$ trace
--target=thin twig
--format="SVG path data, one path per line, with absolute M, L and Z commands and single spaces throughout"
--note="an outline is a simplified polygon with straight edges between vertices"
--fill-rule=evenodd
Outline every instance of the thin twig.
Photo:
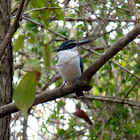
M 112 103 L 125 104 L 132 106 L 140 107 L 140 104 L 132 100 L 128 100 L 126 99 L 113 97 L 99 96 L 84 96 L 79 99 L 85 99 L 93 101 L 95 100 L 98 101 L 108 102 Z M 78 99 L 77 96 L 71 95 L 67 97 L 72 98 L 74 98 Z
M 24 19 L 39 26 L 44 28 L 44 25 L 37 22 L 33 20 L 31 20 L 31 19 L 24 16 L 21 18 Z M 59 33 L 52 30 L 53 29 L 48 28 L 48 32 L 49 31 L 65 39 L 65 40 L 69 39 L 67 37 Z
M 124 67 L 119 64 L 118 64 L 115 62 L 111 60 L 108 61 L 118 66 L 122 69 L 130 74 L 136 78 L 140 80 L 140 77 L 139 77 L 133 73 L 128 70 L 128 69 Z M 81 47 L 83 48 L 98 55 L 100 56 L 103 55 L 90 48 L 87 48 L 83 46 Z
M 129 89 L 126 93 L 124 97 L 122 98 L 126 98 L 129 94 L 139 82 L 140 80 L 140 79 L 137 79 L 137 80 Z
M 140 111 L 138 111 L 126 124 L 122 127 L 112 140 L 115 140 L 115 137 L 116 139 L 119 135 L 128 124 L 137 116 Z
M 49 7 L 45 6 L 45 7 L 38 8 L 34 8 L 30 10 L 29 11 L 24 13 L 25 14 L 23 15 L 28 14 L 35 11 L 39 11 L 47 9 L 61 9 L 66 7 Z

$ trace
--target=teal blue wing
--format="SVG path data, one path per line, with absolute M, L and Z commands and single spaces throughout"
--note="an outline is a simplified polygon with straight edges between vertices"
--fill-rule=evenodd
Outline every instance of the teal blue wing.
M 83 62 L 80 56 L 80 65 L 81 71 L 83 74 Z

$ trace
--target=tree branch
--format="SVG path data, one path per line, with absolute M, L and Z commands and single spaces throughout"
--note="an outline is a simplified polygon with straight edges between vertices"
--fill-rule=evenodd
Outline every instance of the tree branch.
M 91 101 L 95 100 L 98 101 L 107 102 L 121 104 L 125 104 L 131 106 L 140 107 L 140 104 L 138 102 L 131 100 L 129 100 L 122 98 L 109 97 L 103 96 L 84 96 L 79 99 L 86 99 Z M 78 99 L 77 96 L 70 96 L 70 98 L 73 98 Z
M 39 26 L 44 28 L 44 25 L 37 22 L 31 19 L 24 16 L 21 18 L 24 19 Z M 65 36 L 59 33 L 52 30 L 53 29 L 48 28 L 48 32 L 49 31 L 67 40 L 68 38 Z
M 127 45 L 133 40 L 140 34 L 140 24 L 137 24 L 134 28 L 123 37 L 119 39 L 109 48 L 100 56 L 96 59 L 97 60 L 93 62 L 90 66 L 82 75 L 79 79 L 80 80 L 82 80 L 86 78 L 86 80 L 90 81 L 90 80 L 95 73 L 106 63 L 109 59 L 115 55 Z
M 130 74 L 136 78 L 140 80 L 140 77 L 130 71 L 126 68 L 119 64 L 111 60 L 108 61 L 114 64 L 122 69 Z M 96 47 L 92 49 L 91 48 L 87 48 L 84 46 L 81 47 L 88 51 L 96 54 L 99 56 L 101 56 L 101 54 L 95 51 L 96 49 Z M 97 49 L 98 51 L 98 48 Z M 101 49 L 102 49 L 102 48 L 101 47 Z M 94 49 L 94 50 L 93 51 L 93 49 Z
M 16 15 L 14 22 L 12 26 L 9 30 L 3 41 L 0 45 L 0 61 L 1 59 L 3 54 L 6 48 L 12 37 L 18 28 L 19 27 L 19 23 L 20 19 L 23 9 L 25 0 L 21 0 L 21 2 Z
M 137 24 L 132 30 L 123 37 L 115 42 L 110 48 L 106 50 L 106 52 L 97 58 L 91 65 L 82 75 L 79 79 L 78 82 L 78 88 L 82 89 L 80 90 L 88 91 L 90 88 L 89 84 L 90 80 L 95 73 L 112 57 L 125 47 L 127 44 L 137 37 L 140 33 L 140 24 Z M 35 105 L 46 102 L 59 98 L 72 93 L 75 92 L 76 88 L 74 85 L 69 85 L 71 86 L 65 86 L 63 90 L 60 90 L 60 88 L 55 88 L 54 90 L 46 91 L 36 95 L 36 97 L 35 101 L 33 105 Z M 4 106 L 0 107 L 0 118 L 12 113 L 17 112 L 18 110 L 14 103 L 11 103 Z

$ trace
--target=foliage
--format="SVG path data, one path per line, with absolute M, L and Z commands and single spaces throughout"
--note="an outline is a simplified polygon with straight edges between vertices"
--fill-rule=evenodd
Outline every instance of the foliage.
M 45 64 L 46 70 L 48 70 L 50 73 L 51 61 L 51 46 L 50 48 L 49 44 L 44 44 L 42 53 L 44 61 L 44 66 Z
M 23 18 L 19 28 L 13 37 L 14 55 L 14 82 L 15 86 L 14 99 L 17 107 L 25 112 L 33 104 L 36 92 L 40 93 L 46 90 L 50 90 L 60 86 L 63 82 L 62 78 L 58 75 L 58 71 L 56 67 L 57 61 L 57 49 L 65 39 L 81 39 L 91 37 L 93 38 L 92 44 L 78 49 L 81 55 L 84 63 L 84 70 L 88 68 L 94 60 L 96 60 L 100 54 L 104 53 L 113 43 L 123 36 L 134 27 L 136 22 L 133 15 L 128 6 L 127 1 L 119 0 L 101 0 L 93 1 L 71 0 L 66 7 L 62 1 L 35 0 L 31 0 L 23 14 Z M 138 37 L 128 45 L 102 67 L 93 77 L 90 84 L 93 88 L 87 93 L 84 95 L 90 95 L 91 99 L 85 97 L 81 99 L 67 96 L 62 98 L 33 107 L 30 112 L 31 114 L 28 119 L 28 129 L 32 129 L 36 131 L 27 132 L 28 137 L 38 139 L 100 139 L 111 140 L 118 134 L 116 139 L 138 139 L 140 135 L 140 127 L 139 112 L 129 123 L 129 121 L 139 110 L 139 106 L 135 105 L 140 103 L 140 82 L 133 87 L 132 87 L 140 76 L 140 40 Z M 93 123 L 93 126 L 89 126 L 85 121 L 71 114 L 75 111 L 75 105 L 80 102 L 81 103 L 81 107 L 87 114 Z M 22 138 L 22 133 L 19 135 L 14 127 L 20 122 L 22 125 L 22 116 L 19 117 L 18 113 L 15 113 L 11 123 L 16 125 L 11 125 L 11 139 L 14 139 L 15 137 Z M 12 10 L 15 10 L 13 5 L 18 4 L 18 0 L 12 0 Z M 139 10 L 140 5 L 138 1 L 135 1 Z M 16 12 L 12 15 L 14 19 Z M 18 120 L 14 119 L 18 116 Z M 17 86 L 18 80 L 20 82 Z M 126 102 L 119 102 L 123 100 Z M 34 126 L 35 123 L 38 127 Z
M 34 59 L 30 59 L 27 63 L 26 66 L 27 64 L 28 71 L 24 76 L 17 87 L 16 88 L 14 92 L 14 94 L 13 98 L 17 107 L 20 109 L 26 119 L 27 119 L 27 112 L 29 108 L 33 105 L 35 98 L 37 88 L 37 84 L 40 79 L 41 74 L 40 70 L 41 72 L 40 62 L 39 64 L 38 60 Z
M 16 88 L 14 94 L 14 98 L 13 96 L 16 105 L 22 112 L 26 118 L 27 120 L 27 112 L 28 108 L 30 108 L 34 102 L 35 97 L 36 93 L 37 82 L 36 73 L 34 72 L 28 72 L 22 79 L 19 84 Z

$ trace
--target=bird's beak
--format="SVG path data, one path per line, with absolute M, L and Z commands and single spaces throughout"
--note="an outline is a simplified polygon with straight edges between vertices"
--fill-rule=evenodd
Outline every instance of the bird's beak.
M 76 47 L 77 46 L 83 45 L 92 41 L 92 39 L 85 39 L 87 40 L 83 40 L 77 41 Z

